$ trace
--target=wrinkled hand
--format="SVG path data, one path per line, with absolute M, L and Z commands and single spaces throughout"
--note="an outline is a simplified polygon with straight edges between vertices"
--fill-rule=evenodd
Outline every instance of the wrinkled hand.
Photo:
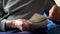
M 58 5 L 54 5 L 50 10 L 49 13 L 49 17 L 48 15 L 49 19 L 51 19 L 55 21 L 59 21 L 60 19 L 60 8 L 58 7 L 56 6 Z
M 22 31 L 24 30 L 28 30 L 29 26 L 29 22 L 27 20 L 23 19 L 17 19 L 19 20 L 14 20 L 13 23 L 15 27 Z
M 12 24 L 11 28 L 12 26 L 12 28 L 16 28 L 22 31 L 24 30 L 29 31 L 31 31 L 39 28 L 35 25 L 31 24 L 30 25 L 30 21 L 25 19 L 17 19 L 19 20 L 14 20 L 10 21 Z
M 35 25 L 29 23 L 31 22 L 28 20 L 22 19 L 18 19 L 20 20 L 15 20 L 14 23 L 17 28 L 22 31 L 24 30 L 29 31 L 31 31 L 37 29 L 39 28 Z

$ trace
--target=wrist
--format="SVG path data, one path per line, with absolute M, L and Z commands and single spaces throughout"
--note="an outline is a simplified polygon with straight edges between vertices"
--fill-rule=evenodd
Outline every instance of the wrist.
M 6 21 L 6 28 L 15 28 L 15 27 L 12 21 Z
M 11 28 L 11 21 L 6 21 L 6 28 Z

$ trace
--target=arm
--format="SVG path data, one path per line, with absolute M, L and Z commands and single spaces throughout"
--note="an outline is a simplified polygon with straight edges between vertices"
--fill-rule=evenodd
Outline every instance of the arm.
M 5 30 L 4 26 L 5 28 L 5 21 L 7 20 L 3 19 L 1 22 L 1 18 L 3 15 L 3 10 L 2 1 L 0 0 L 0 30 Z
M 0 0 L 0 31 L 5 31 L 5 27 L 10 28 L 11 27 L 12 29 L 11 24 L 12 26 L 11 21 L 9 22 L 11 23 L 5 23 L 10 20 L 5 19 L 2 18 L 4 14 L 3 8 L 4 10 L 3 6 L 4 8 L 3 4 L 3 0 Z M 10 25 L 9 26 L 9 24 L 10 24 Z M 7 25 L 7 26 L 6 27 L 6 25 Z
M 10 11 L 11 13 L 15 11 L 17 12 L 16 10 L 20 9 L 21 7 L 23 7 L 29 4 L 32 2 L 32 0 L 26 3 L 25 3 L 21 6 L 20 5 L 16 5 L 17 3 L 19 3 L 20 0 L 16 0 L 14 1 L 14 0 L 13 1 L 8 1 L 8 2 L 6 6 L 4 6 L 5 11 Z M 19 30 L 23 28 L 25 29 L 25 27 L 26 27 L 26 29 L 30 27 L 28 27 L 29 26 L 28 23 L 26 23 L 25 21 L 24 22 L 22 21 L 24 23 L 23 26 L 17 25 L 17 24 L 20 24 L 18 23 L 15 20 L 11 22 L 14 23 L 14 26 L 16 26 Z M 13 18 L 16 19 L 21 17 L 20 14 L 21 12 L 19 12 L 19 14 L 15 14 L 15 15 L 13 14 L 13 16 L 16 16 L 16 17 L 12 17 L 10 21 L 13 20 Z M 6 24 L 6 27 L 9 27 L 10 28 L 11 26 L 8 25 L 8 24 L 12 24 L 5 21 Z M 26 24 L 28 25 L 27 27 L 26 27 Z M 22 16 L 25 16 L 26 14 Z M 18 6 L 20 6 L 19 8 Z M 16 7 L 18 7 L 17 9 Z M 19 22 L 21 23 L 20 21 Z M 13 11 L 11 12 L 11 11 Z M 29 15 L 27 14 L 27 15 Z M 16 18 L 16 17 L 18 17 Z M 16 6 L 15 5 L 16 5 Z M 9 10 L 10 9 L 10 10 Z M 25 10 L 25 9 L 24 10 Z M 19 16 L 19 17 L 18 16 Z M 8 21 L 8 20 L 7 20 Z M 15 22 L 16 22 L 16 23 Z M 15 24 L 16 24 L 16 25 Z
M 20 28 L 20 25 L 16 25 L 21 23 L 26 20 L 23 19 L 19 20 L 18 19 L 17 21 L 20 21 L 17 23 L 16 21 L 16 20 L 12 20 L 8 20 L 4 19 L 0 21 L 0 30 L 1 30 L 5 31 L 5 27 L 9 29 L 14 28 L 18 28 L 19 30 L 23 30 L 21 29 L 22 25 Z M 8 9 L 11 8 L 12 10 L 12 6 L 18 2 L 20 1 L 18 0 L 13 2 L 13 4 L 11 4 L 12 1 L 6 4 L 8 5 L 4 4 L 6 3 L 5 0 L 4 0 L 3 4 L 4 3 L 2 7 L 2 9 L 7 9 L 5 10 L 6 12 L 8 7 Z M 16 8 L 15 5 L 14 7 Z M 1 4 L 2 4 L 2 3 L 1 2 Z M 12 5 L 9 5 L 10 4 Z M 26 26 L 25 25 L 25 27 L 26 27 Z
M 6 28 L 14 28 L 14 25 L 12 24 L 12 22 L 15 22 L 10 20 L 3 19 L 3 20 L 0 19 L 1 21 L 0 21 L 0 30 L 2 30 L 5 31 L 5 26 Z M 10 5 L 9 4 L 11 4 L 12 1 L 8 3 L 7 3 L 8 1 L 6 1 L 4 0 L 4 1 L 2 1 L 0 0 L 0 7 L 1 9 L 5 9 L 6 8 L 6 10 L 4 10 L 6 12 L 7 11 L 7 8 L 9 9 L 9 8 L 12 8 L 13 5 L 17 3 L 17 1 L 15 1 L 13 2 L 12 6 Z M 2 11 L 0 11 L 0 15 Z M 4 3 L 2 4 L 2 2 Z M 6 5 L 6 3 L 8 4 Z M 8 7 L 6 8 L 6 7 Z M 15 2 L 16 2 L 16 3 Z M 9 6 L 8 5 L 9 5 Z M 13 27 L 12 26 L 13 26 Z

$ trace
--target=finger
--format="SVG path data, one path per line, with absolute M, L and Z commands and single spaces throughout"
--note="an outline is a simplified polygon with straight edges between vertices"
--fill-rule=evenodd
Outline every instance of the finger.
M 17 28 L 22 31 L 23 31 L 23 27 L 22 26 L 18 26 Z
M 26 22 L 24 22 L 22 26 L 24 30 L 28 30 L 29 28 L 29 24 Z

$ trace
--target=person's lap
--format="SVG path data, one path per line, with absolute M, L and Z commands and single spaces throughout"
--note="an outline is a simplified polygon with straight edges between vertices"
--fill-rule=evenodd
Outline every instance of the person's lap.
M 27 31 L 24 31 L 22 32 L 18 30 L 13 30 L 4 32 L 0 32 L 0 34 L 47 34 L 46 31 L 46 29 L 37 29 L 39 30 L 29 31 L 31 32 Z

